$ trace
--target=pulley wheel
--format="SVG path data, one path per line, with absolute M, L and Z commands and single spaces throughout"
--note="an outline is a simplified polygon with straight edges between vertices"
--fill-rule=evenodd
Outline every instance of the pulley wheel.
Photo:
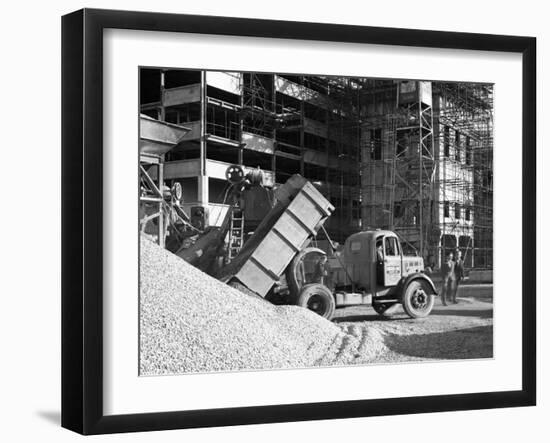
M 172 196 L 177 200 L 181 202 L 183 197 L 183 191 L 181 183 L 176 181 L 172 186 L 171 193 L 172 191 Z
M 242 182 L 244 179 L 244 172 L 242 168 L 238 165 L 230 165 L 226 170 L 225 175 L 227 180 L 232 184 L 236 184 Z

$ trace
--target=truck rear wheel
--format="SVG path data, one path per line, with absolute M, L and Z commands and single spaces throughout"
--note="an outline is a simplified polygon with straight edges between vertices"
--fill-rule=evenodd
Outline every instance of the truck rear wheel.
M 321 284 L 313 283 L 312 284 L 308 284 L 303 287 L 297 299 L 297 305 L 308 309 L 329 320 L 333 317 L 335 310 L 335 301 L 332 293 L 329 288 Z
M 434 295 L 426 283 L 421 280 L 412 280 L 405 289 L 402 302 L 404 311 L 412 318 L 421 318 L 429 315 L 434 305 Z

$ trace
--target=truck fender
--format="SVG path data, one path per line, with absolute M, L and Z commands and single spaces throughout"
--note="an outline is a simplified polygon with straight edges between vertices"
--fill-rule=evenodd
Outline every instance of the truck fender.
M 286 276 L 288 285 L 294 298 L 297 298 L 300 293 L 302 288 L 298 281 L 297 275 L 298 267 L 299 263 L 306 255 L 311 253 L 315 253 L 326 256 L 326 252 L 318 248 L 312 247 L 305 248 L 296 255 L 291 262 L 286 271 Z
M 398 294 L 402 294 L 404 289 L 406 288 L 411 281 L 416 280 L 422 280 L 426 281 L 432 290 L 434 295 L 437 297 L 438 293 L 434 284 L 430 277 L 425 274 L 421 272 L 417 272 L 419 273 L 414 273 L 407 276 L 401 279 L 398 285 L 397 292 Z

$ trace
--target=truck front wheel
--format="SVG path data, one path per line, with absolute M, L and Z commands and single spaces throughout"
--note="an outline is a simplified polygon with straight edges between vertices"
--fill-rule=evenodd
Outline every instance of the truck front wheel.
M 329 288 L 321 284 L 315 283 L 304 285 L 297 299 L 297 305 L 308 309 L 329 320 L 333 317 L 335 310 L 335 301 L 332 293 Z
M 421 280 L 413 280 L 408 285 L 403 296 L 403 307 L 406 313 L 412 318 L 421 318 L 429 315 L 434 305 L 434 295 L 426 283 Z

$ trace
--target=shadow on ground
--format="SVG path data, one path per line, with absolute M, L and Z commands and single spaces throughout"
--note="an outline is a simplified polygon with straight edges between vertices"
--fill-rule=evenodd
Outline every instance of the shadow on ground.
M 489 319 L 493 317 L 493 313 L 492 309 L 465 309 L 453 307 L 448 307 L 436 306 L 427 318 L 420 320 L 427 321 L 435 321 L 435 318 L 443 316 L 462 317 L 484 319 Z M 409 317 L 401 310 L 389 317 L 383 317 L 373 312 L 358 313 L 356 314 L 337 313 L 338 317 L 332 318 L 334 323 L 354 322 L 373 321 L 381 322 L 386 321 L 398 322 L 407 321 L 418 321 Z
M 439 359 L 458 359 L 493 358 L 493 327 L 489 325 L 436 333 L 405 335 L 388 334 L 384 340 L 386 346 L 392 351 L 404 355 L 412 357 Z
M 56 411 L 50 410 L 52 411 L 36 411 L 36 415 L 46 421 L 52 423 L 50 424 L 60 425 L 61 423 L 61 415 L 60 411 Z
M 397 313 L 396 316 L 388 317 L 383 317 L 375 313 L 371 314 L 366 314 L 350 315 L 339 317 L 333 318 L 331 322 L 337 323 L 352 322 L 375 321 L 393 321 L 393 322 L 397 321 L 410 320 L 410 318 L 408 317 L 399 316 Z
M 435 307 L 429 316 L 451 316 L 472 317 L 476 317 L 482 319 L 493 318 L 493 313 L 492 309 L 462 309 L 443 307 Z

